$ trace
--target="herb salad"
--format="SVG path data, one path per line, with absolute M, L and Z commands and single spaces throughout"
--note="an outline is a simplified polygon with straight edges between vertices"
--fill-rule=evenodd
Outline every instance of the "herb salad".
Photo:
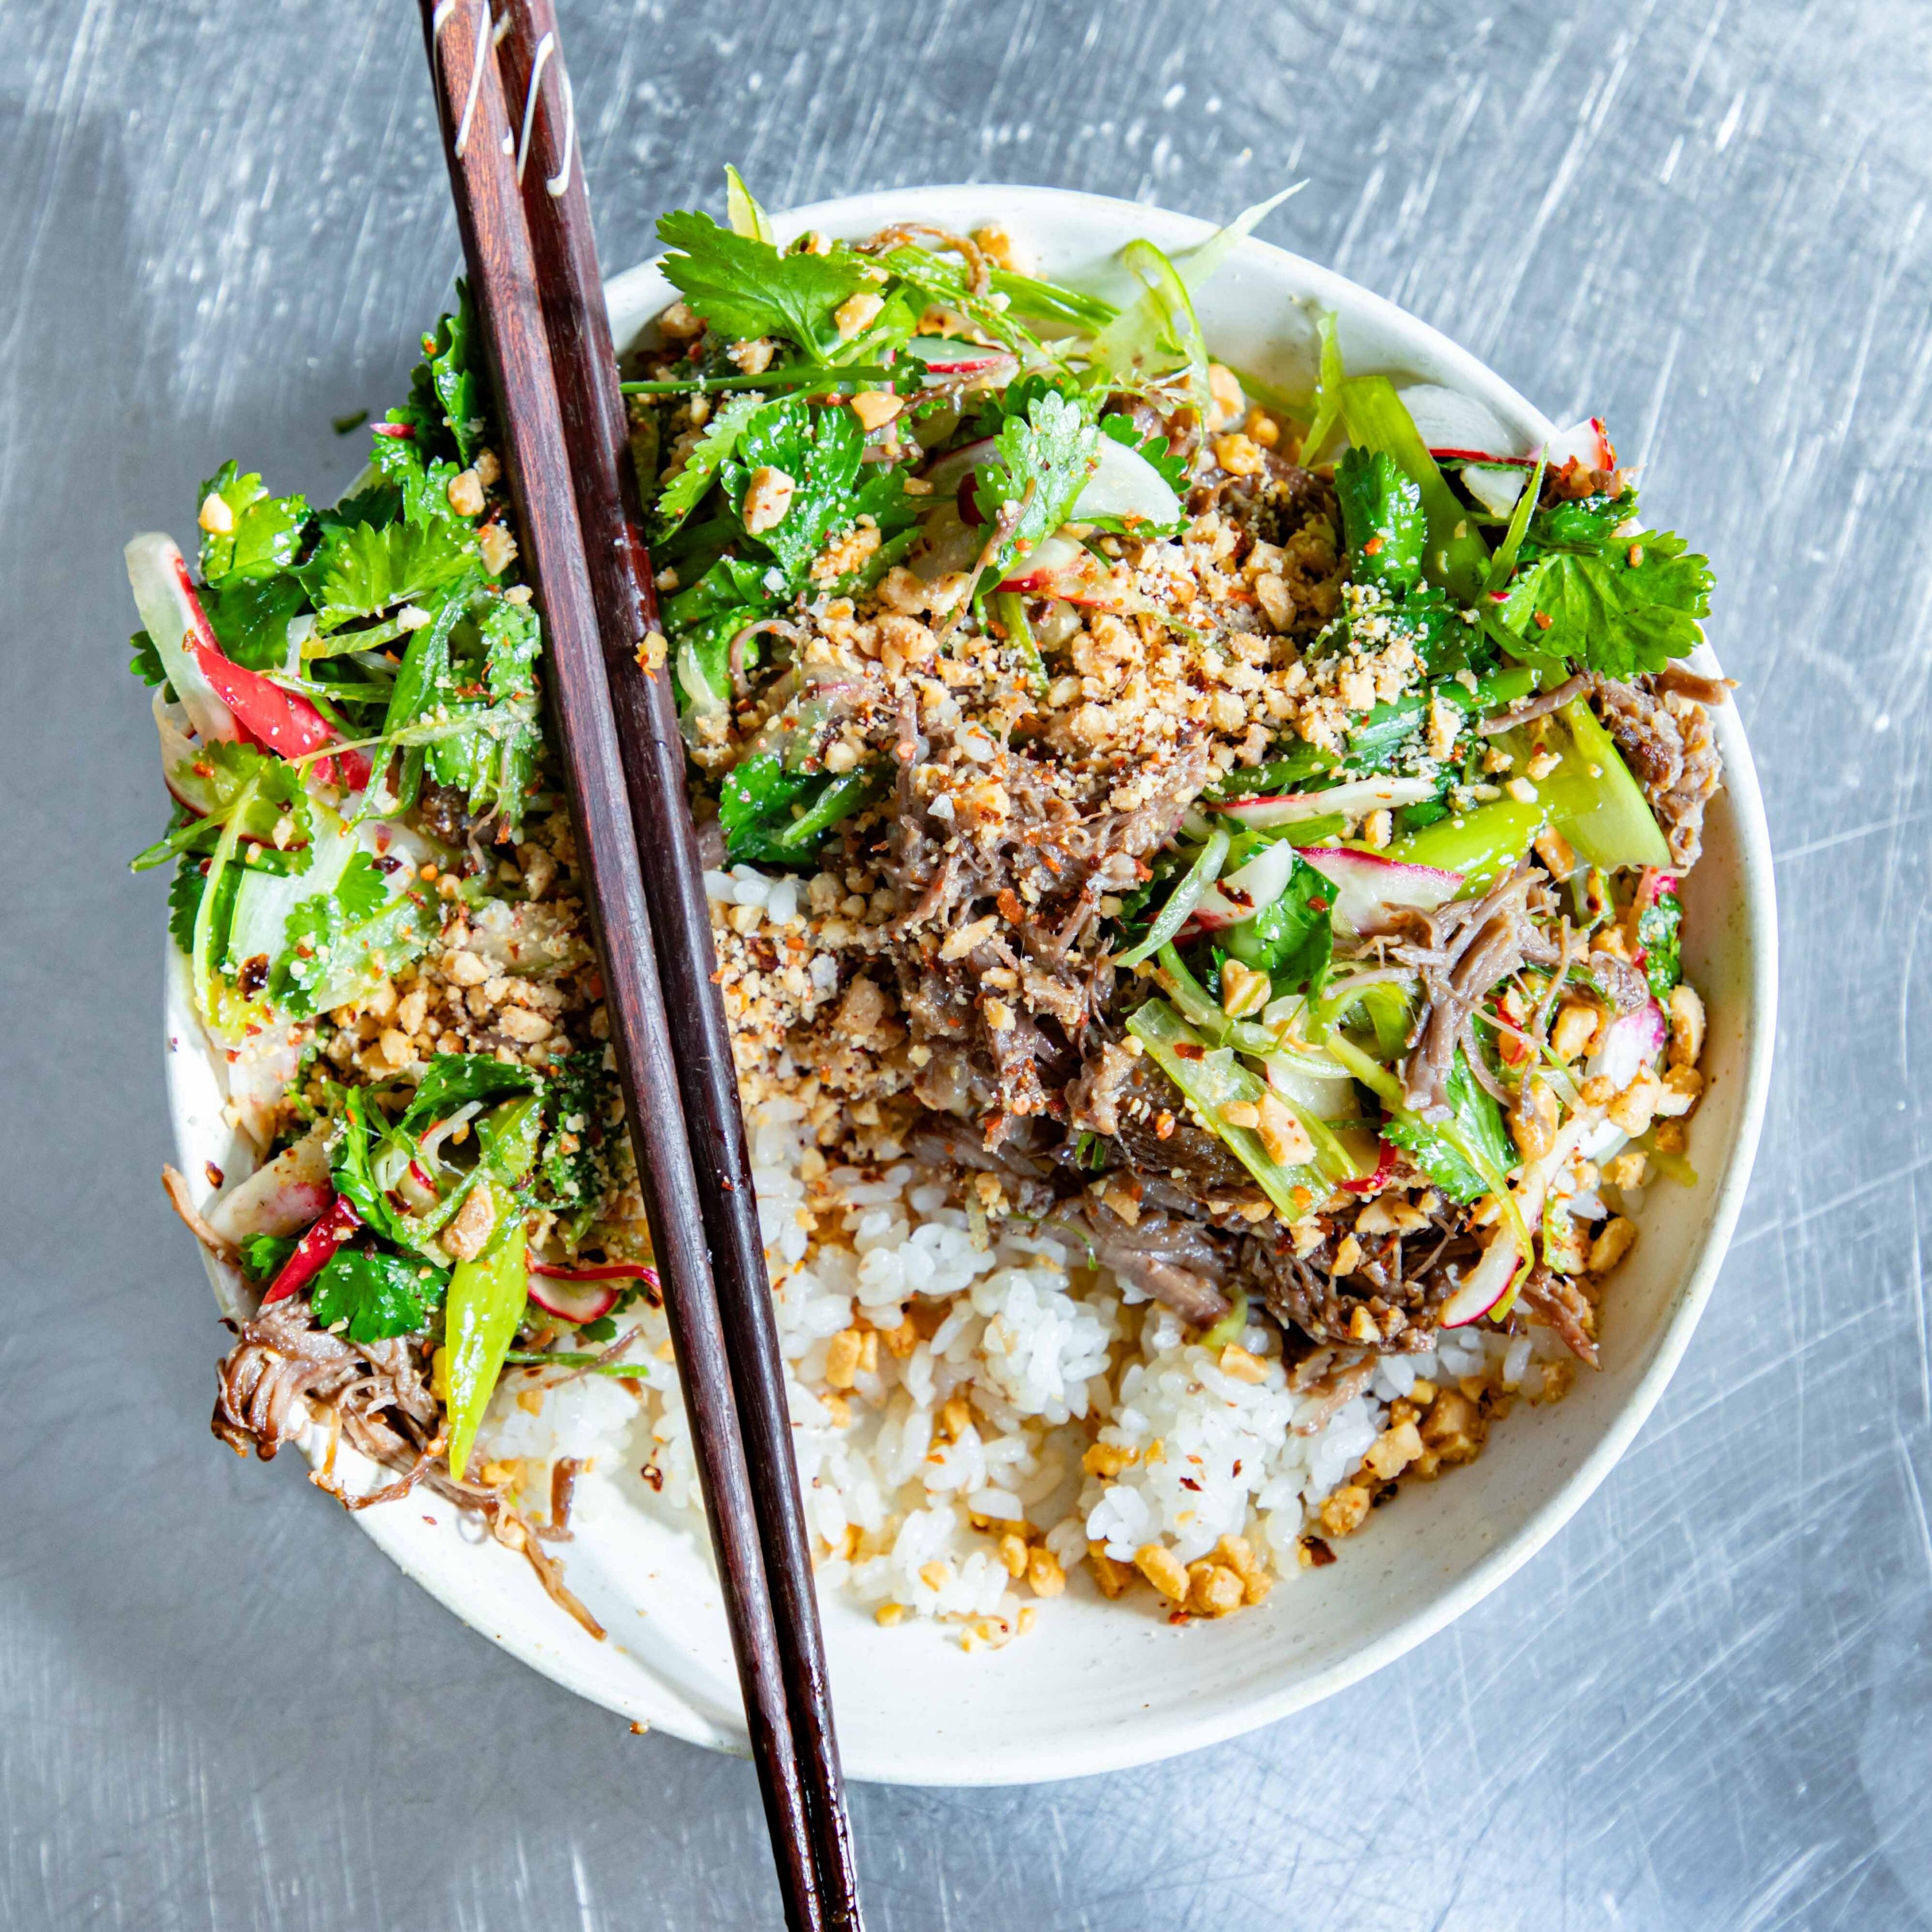
M 661 220 L 674 302 L 626 376 L 662 622 L 640 652 L 676 690 L 780 1306 L 824 1305 L 787 1343 L 800 1404 L 847 1459 L 829 1489 L 890 1499 L 826 1540 L 823 1577 L 933 1615 L 962 1607 L 897 1547 L 930 1474 L 891 1482 L 872 1449 L 923 1414 L 938 1460 L 997 1442 L 1018 1472 L 946 1532 L 962 1576 L 1002 1520 L 1040 1595 L 1083 1564 L 1108 1594 L 1144 1581 L 1189 1615 L 1258 1602 L 1280 1562 L 1353 1528 L 1373 1490 L 1474 1455 L 1498 1403 L 1452 1365 L 1532 1350 L 1546 1394 L 1595 1352 L 1605 1282 L 1634 1240 L 1643 1186 L 1687 1174 L 1705 1016 L 1682 974 L 1678 890 L 1720 772 L 1708 714 L 1724 688 L 1688 669 L 1712 588 L 1706 560 L 1643 522 L 1633 482 L 1594 421 L 1528 452 L 1466 399 L 1346 368 L 1334 317 L 1318 315 L 1310 388 L 1291 394 L 1214 358 L 1194 297 L 1272 202 L 1180 257 L 1131 244 L 1124 302 L 1047 280 L 997 228 L 959 236 L 910 221 L 853 242 L 810 233 L 785 246 L 734 173 L 724 226 L 692 210 Z M 218 1430 L 268 1454 L 325 1408 L 375 1460 L 484 1508 L 514 1541 L 543 1497 L 505 1400 L 616 1376 L 645 1391 L 659 1491 L 677 1451 L 654 1282 L 543 706 L 541 616 L 518 575 L 466 309 L 428 336 L 409 403 L 374 427 L 370 467 L 340 505 L 320 511 L 226 465 L 202 491 L 198 580 L 162 538 L 130 546 L 174 818 L 137 865 L 174 867 L 170 926 L 198 1015 L 227 1057 L 232 1108 L 265 1164 L 209 1205 L 173 1189 L 202 1240 L 263 1294 L 224 1369 Z M 1358 1466 L 1287 1475 L 1283 1427 L 1201 1504 L 1166 1496 L 1125 1389 L 1178 1350 L 1330 1430 L 1370 1403 L 1378 1424 Z M 1076 1407 L 1000 1354 L 985 1270 L 1056 1256 L 1072 1333 L 1108 1333 Z M 1046 1481 L 1058 1429 L 1084 1430 L 1058 1489 Z M 957 1364 L 935 1384 L 932 1339 L 958 1316 Z M 915 1265 L 921 1214 L 947 1262 Z

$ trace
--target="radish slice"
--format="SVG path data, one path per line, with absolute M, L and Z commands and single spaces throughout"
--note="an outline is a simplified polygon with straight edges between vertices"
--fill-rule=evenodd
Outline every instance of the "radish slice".
M 243 734 L 231 710 L 202 670 L 196 645 L 215 651 L 214 636 L 190 590 L 185 564 L 178 546 L 164 533 L 146 532 L 130 539 L 123 554 L 139 613 L 196 734 L 205 741 L 236 742 Z
M 1591 418 L 1558 433 L 1551 438 L 1544 451 L 1547 464 L 1552 470 L 1560 470 L 1573 461 L 1592 470 L 1610 471 L 1617 468 L 1616 454 L 1600 418 Z
M 310 1226 L 328 1208 L 336 1193 L 331 1178 L 328 1134 L 320 1126 L 231 1190 L 209 1209 L 207 1219 L 221 1235 L 237 1244 L 255 1235 L 289 1236 Z
M 1436 783 L 1419 778 L 1369 778 L 1343 783 L 1319 792 L 1262 796 L 1216 804 L 1208 808 L 1252 829 L 1265 829 L 1339 814 L 1354 820 L 1378 808 L 1399 807 L 1421 802 L 1436 796 Z
M 955 496 L 961 483 L 974 470 L 992 460 L 995 449 L 995 439 L 982 438 L 950 451 L 936 459 L 920 476 L 930 485 L 934 498 Z
M 578 1282 L 534 1266 L 530 1272 L 526 1286 L 529 1298 L 547 1312 L 578 1325 L 600 1318 L 616 1306 L 622 1290 L 619 1282 L 607 1280 Z
M 1453 898 L 1462 884 L 1463 874 L 1444 869 L 1402 863 L 1347 848 L 1318 846 L 1298 849 L 1299 856 L 1329 879 L 1336 889 L 1330 916 L 1336 926 L 1355 934 L 1371 929 L 1382 914 L 1394 907 L 1432 911 Z
M 1603 1046 L 1587 1067 L 1589 1077 L 1605 1078 L 1619 1092 L 1627 1087 L 1643 1068 L 1652 1064 L 1664 1046 L 1667 1030 L 1665 1016 L 1660 1006 L 1653 999 L 1644 1008 L 1620 1016 L 1607 1030 Z
M 1104 434 L 1099 440 L 1097 459 L 1094 472 L 1077 499 L 1071 514 L 1075 521 L 1108 518 L 1164 526 L 1177 523 L 1184 514 L 1180 500 L 1154 464 L 1137 451 Z
M 1540 1228 L 1546 1202 L 1553 1183 L 1594 1136 L 1603 1123 L 1593 1108 L 1577 1113 L 1562 1127 L 1549 1153 L 1526 1167 L 1512 1191 L 1525 1227 L 1533 1234 Z M 1506 1226 L 1499 1227 L 1474 1269 L 1444 1304 L 1440 1318 L 1443 1327 L 1464 1326 L 1488 1312 L 1502 1298 L 1514 1276 L 1519 1253 Z
M 152 711 L 159 737 L 164 782 L 172 798 L 198 816 L 205 816 L 214 804 L 212 788 L 193 770 L 196 742 L 184 728 L 188 721 L 184 706 L 166 704 L 158 688 L 153 694 Z
M 1009 352 L 997 346 L 975 344 L 947 338 L 914 338 L 906 346 L 907 352 L 922 362 L 934 375 L 982 374 L 1017 359 Z
M 332 731 L 312 704 L 230 660 L 222 653 L 196 596 L 184 560 L 177 544 L 164 533 L 150 532 L 136 536 L 125 546 L 125 560 L 138 610 L 196 735 L 206 741 L 236 742 L 245 735 L 285 758 L 295 758 L 320 751 L 334 740 Z M 345 788 L 358 790 L 368 782 L 368 758 L 358 750 L 318 764 L 319 776 L 332 783 L 338 763 Z
M 1114 594 L 1108 579 L 1092 554 L 1070 538 L 1056 534 L 1046 538 L 1013 568 L 1013 572 L 998 586 L 1002 590 L 1053 598 L 1087 606 L 1107 604 L 1114 601 Z
M 1474 1268 L 1442 1306 L 1439 1316 L 1440 1326 L 1447 1328 L 1467 1325 L 1486 1315 L 1501 1301 L 1513 1281 L 1520 1257 L 1516 1244 L 1506 1228 L 1500 1228 L 1494 1235 Z
M 1337 1184 L 1346 1191 L 1366 1195 L 1372 1195 L 1386 1186 L 1393 1175 L 1396 1160 L 1396 1150 L 1385 1138 L 1378 1142 L 1378 1164 L 1373 1174 L 1365 1178 L 1340 1181 Z
M 1400 396 L 1424 442 L 1438 458 L 1465 458 L 1492 461 L 1508 461 L 1516 458 L 1519 439 L 1487 405 L 1462 392 L 1435 384 L 1418 384 L 1401 390 Z
M 1512 509 L 1527 485 L 1528 473 L 1522 467 L 1487 463 L 1466 462 L 1460 474 L 1465 485 L 1484 508 L 1497 515 L 1506 514 Z
M 1208 886 L 1190 920 L 1187 934 L 1214 931 L 1252 919 L 1279 899 L 1286 890 L 1294 871 L 1294 849 L 1285 842 L 1269 845 L 1232 874 Z

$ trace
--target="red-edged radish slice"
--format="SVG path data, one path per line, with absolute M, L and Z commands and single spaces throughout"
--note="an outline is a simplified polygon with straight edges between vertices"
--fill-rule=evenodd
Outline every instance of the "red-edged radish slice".
M 982 374 L 1016 360 L 1011 352 L 998 346 L 970 343 L 955 338 L 925 337 L 912 338 L 906 345 L 907 352 L 919 360 L 934 375 Z
M 130 539 L 124 552 L 130 583 L 140 616 L 196 734 L 205 742 L 236 742 L 242 737 L 242 727 L 201 668 L 196 645 L 215 650 L 214 636 L 191 591 L 184 561 L 176 543 L 164 532 L 146 532 Z
M 1372 1174 L 1361 1178 L 1340 1180 L 1337 1184 L 1345 1190 L 1366 1196 L 1377 1192 L 1387 1186 L 1393 1175 L 1397 1157 L 1396 1150 L 1385 1138 L 1378 1141 L 1378 1164 Z
M 1469 1274 L 1443 1304 L 1438 1317 L 1441 1326 L 1446 1328 L 1467 1325 L 1485 1316 L 1502 1300 L 1514 1280 L 1520 1256 L 1516 1244 L 1506 1228 L 1498 1229 Z
M 1494 515 L 1506 515 L 1512 510 L 1528 483 L 1528 472 L 1526 468 L 1490 463 L 1466 462 L 1460 472 L 1462 482 L 1480 505 Z
M 1559 470 L 1574 461 L 1591 470 L 1610 471 L 1617 468 L 1616 455 L 1600 419 L 1591 418 L 1556 434 L 1546 445 L 1544 455 L 1551 470 Z
M 288 758 L 300 758 L 320 751 L 334 740 L 332 731 L 312 704 L 230 660 L 221 652 L 196 596 L 179 547 L 165 534 L 148 532 L 130 539 L 124 552 L 137 608 L 196 734 L 205 741 L 235 742 L 245 736 Z M 350 790 L 366 785 L 370 770 L 366 757 L 357 752 L 318 763 L 320 776 L 332 782 L 339 762 L 343 781 Z
M 1653 1065 L 1665 1042 L 1667 1029 L 1665 1014 L 1654 999 L 1641 1009 L 1622 1016 L 1609 1027 L 1602 1046 L 1586 1070 L 1590 1078 L 1604 1078 L 1618 1092 L 1627 1088 L 1643 1068 Z
M 1104 601 L 1108 580 L 1098 563 L 1082 545 L 1062 535 L 1048 536 L 1012 567 L 1011 574 L 998 586 L 1003 590 L 1087 604 Z
M 578 1325 L 600 1318 L 616 1305 L 621 1290 L 609 1282 L 578 1284 L 542 1276 L 532 1270 L 526 1282 L 528 1298 L 547 1312 Z
M 1461 392 L 1426 382 L 1402 388 L 1400 394 L 1424 442 L 1438 459 L 1506 461 L 1516 458 L 1519 439 L 1487 405 Z
M 934 499 L 956 495 L 962 482 L 979 467 L 992 460 L 996 446 L 994 438 L 982 438 L 946 452 L 936 459 L 921 474 L 921 479 L 930 485 Z
M 362 1216 L 352 1202 L 338 1194 L 308 1229 L 264 1294 L 263 1306 L 286 1299 L 306 1286 L 332 1258 L 337 1250 L 363 1226 Z
M 656 1270 L 640 1263 L 619 1263 L 575 1267 L 539 1264 L 530 1267 L 527 1290 L 530 1298 L 548 1312 L 579 1324 L 600 1318 L 617 1304 L 626 1282 L 641 1281 L 654 1291 L 658 1284 Z
M 1251 919 L 1279 899 L 1286 888 L 1294 870 L 1294 849 L 1285 842 L 1269 845 L 1233 874 L 1208 886 L 1184 928 L 1187 936 L 1220 929 Z
M 1357 934 L 1372 928 L 1380 914 L 1391 908 L 1407 908 L 1430 912 L 1452 899 L 1462 885 L 1464 874 L 1454 871 L 1390 861 L 1376 854 L 1345 848 L 1318 846 L 1298 849 L 1299 856 L 1328 878 L 1336 889 L 1330 916 L 1336 925 Z
M 1107 435 L 1100 437 L 1096 466 L 1076 501 L 1070 516 L 1075 522 L 1114 518 L 1130 524 L 1139 520 L 1156 526 L 1171 525 L 1182 518 L 1181 500 L 1154 464 L 1137 451 Z
M 327 1210 L 336 1192 L 331 1178 L 328 1132 L 319 1126 L 229 1191 L 208 1210 L 208 1220 L 223 1237 L 238 1244 L 256 1235 L 290 1236 L 307 1228 Z
M 1337 814 L 1355 820 L 1378 808 L 1392 808 L 1420 802 L 1434 796 L 1437 788 L 1434 782 L 1418 778 L 1380 777 L 1348 782 L 1319 792 L 1261 796 L 1215 804 L 1207 808 L 1252 829 L 1265 829 Z
M 184 728 L 188 718 L 184 706 L 165 704 L 158 688 L 153 694 L 152 711 L 159 738 L 164 782 L 172 798 L 198 816 L 205 816 L 214 803 L 212 787 L 194 770 L 197 742 Z

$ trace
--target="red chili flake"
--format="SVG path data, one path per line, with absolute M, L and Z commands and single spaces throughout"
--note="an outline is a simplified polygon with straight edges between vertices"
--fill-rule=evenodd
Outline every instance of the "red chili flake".
M 1164 1141 L 1172 1135 L 1175 1124 L 1174 1118 L 1170 1112 L 1163 1111 L 1158 1117 L 1155 1124 L 1155 1130 L 1157 1139 Z
M 1242 1461 L 1238 1458 L 1232 1464 L 1231 1473 L 1232 1477 L 1238 1478 L 1241 1472 L 1243 1464 Z
M 1534 621 L 1537 627 L 1540 630 L 1546 632 L 1552 626 L 1553 618 L 1547 613 L 1538 611 L 1534 614 Z
M 1024 917 L 1024 910 L 1017 896 L 1010 886 L 1001 889 L 997 896 L 996 903 L 1001 914 L 1010 923 L 1016 926 L 1021 924 Z
M 662 1492 L 664 1482 L 663 1473 L 652 1461 L 642 1466 L 640 1472 L 641 1478 L 656 1492 Z
M 213 1161 L 206 1161 L 204 1164 L 204 1169 L 212 1186 L 219 1190 L 224 1184 L 225 1177 L 224 1170 Z
M 1644 555 L 1642 546 L 1637 543 L 1632 543 L 1629 548 L 1628 554 L 1628 560 L 1629 566 L 1633 568 L 1639 568 L 1642 564 Z
M 1183 1476 L 1180 1479 L 1181 1486 L 1193 1491 L 1198 1492 L 1202 1485 L 1192 1478 Z
M 1303 1547 L 1307 1551 L 1312 1567 L 1325 1567 L 1336 1562 L 1336 1554 L 1328 1544 L 1322 1538 L 1311 1537 L 1304 1540 Z
M 1380 554 L 1385 546 L 1385 541 L 1382 536 L 1378 534 L 1370 538 L 1362 546 L 1364 556 L 1376 556 Z
M 1330 904 L 1324 896 L 1317 894 L 1310 896 L 1308 903 L 1310 909 L 1319 914 L 1328 912 L 1330 908 Z
M 1178 1059 L 1190 1061 L 1199 1061 L 1205 1058 L 1205 1049 L 1198 1044 L 1189 1042 L 1179 1042 L 1172 1049 Z
M 251 998 L 266 988 L 270 973 L 270 961 L 268 955 L 265 952 L 251 956 L 243 963 L 238 976 L 238 987 L 244 998 Z

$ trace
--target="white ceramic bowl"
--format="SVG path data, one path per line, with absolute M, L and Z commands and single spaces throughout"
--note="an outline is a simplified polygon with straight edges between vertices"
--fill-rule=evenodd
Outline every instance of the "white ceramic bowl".
M 1714 1280 L 1742 1199 L 1765 1102 L 1774 1030 L 1775 944 L 1771 857 L 1756 778 L 1734 708 L 1716 714 L 1728 785 L 1709 813 L 1704 857 L 1685 888 L 1685 966 L 1709 1003 L 1708 1090 L 1692 1129 L 1696 1187 L 1649 1190 L 1639 1241 L 1608 1302 L 1600 1374 L 1584 1374 L 1561 1405 L 1513 1414 L 1474 1466 L 1403 1492 L 1324 1570 L 1292 1574 L 1262 1606 L 1223 1622 L 1171 1627 L 1145 1598 L 1106 1605 L 1082 1586 L 1042 1609 L 1036 1629 L 1000 1652 L 967 1654 L 934 1625 L 884 1630 L 842 1600 L 825 1605 L 826 1640 L 845 1766 L 855 1778 L 934 1784 L 1034 1781 L 1120 1768 L 1209 1744 L 1282 1717 L 1348 1685 L 1438 1631 L 1524 1563 L 1583 1504 L 1642 1425 L 1683 1352 Z M 580 1486 L 568 1578 L 611 1632 L 596 1642 L 545 1599 L 520 1558 L 469 1535 L 424 1492 L 353 1519 L 404 1568 L 471 1626 L 572 1690 L 703 1745 L 742 1751 L 744 1738 L 718 1594 L 700 1534 L 650 1518 L 620 1488 L 593 1480 Z M 1447 385 L 1482 398 L 1531 446 L 1552 428 L 1537 410 L 1466 352 L 1378 296 L 1294 256 L 1251 239 L 1234 253 L 1199 303 L 1205 336 L 1219 356 L 1292 390 L 1312 386 L 1316 307 L 1336 310 L 1347 367 Z M 959 231 L 998 220 L 1048 274 L 1106 290 L 1120 286 L 1111 258 L 1137 234 L 1174 252 L 1210 232 L 1201 220 L 1117 200 L 1040 188 L 986 186 L 894 190 L 804 208 L 778 224 L 787 237 L 810 226 L 855 238 L 908 215 Z M 236 1175 L 246 1160 L 221 1120 L 218 1076 L 189 1012 L 178 970 L 167 1000 L 170 1095 L 182 1170 L 199 1177 L 209 1160 Z M 618 276 L 608 292 L 617 341 L 627 345 L 674 293 L 654 265 Z M 318 1510 L 316 1539 L 343 1533 Z

